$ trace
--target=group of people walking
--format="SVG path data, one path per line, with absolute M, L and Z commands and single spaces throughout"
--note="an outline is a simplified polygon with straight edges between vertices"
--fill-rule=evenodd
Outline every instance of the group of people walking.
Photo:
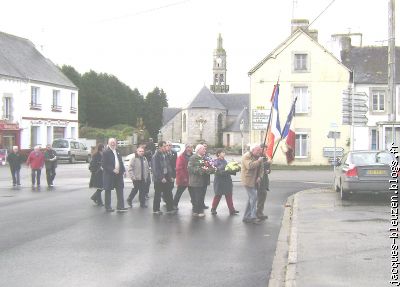
M 26 163 L 31 169 L 31 177 L 32 187 L 40 187 L 41 183 L 41 172 L 44 166 L 46 170 L 46 174 L 47 184 L 50 188 L 54 186 L 54 180 L 56 175 L 57 159 L 56 152 L 53 150 L 51 145 L 49 144 L 44 152 L 40 151 L 40 146 L 35 146 L 34 149 L 28 156 Z M 10 170 L 12 176 L 13 186 L 21 186 L 20 175 L 21 165 L 25 162 L 24 158 L 19 151 L 18 146 L 13 146 L 13 148 L 9 155 L 7 156 L 7 160 L 9 164 Z
M 92 172 L 89 186 L 97 189 L 91 198 L 98 206 L 104 206 L 107 212 L 115 211 L 111 205 L 111 190 L 116 189 L 117 204 L 116 210 L 120 212 L 127 211 L 123 195 L 124 183 L 123 176 L 126 171 L 134 186 L 126 200 L 128 206 L 132 207 L 132 202 L 138 193 L 140 208 L 147 208 L 147 202 L 149 190 L 152 180 L 154 185 L 153 213 L 157 215 L 163 214 L 160 207 L 162 199 L 165 203 L 167 214 L 175 213 L 179 208 L 179 203 L 182 195 L 187 188 L 190 196 L 192 207 L 192 216 L 197 217 L 205 217 L 204 210 L 210 208 L 204 203 L 207 188 L 210 184 L 210 174 L 214 174 L 213 186 L 215 195 L 212 201 L 211 214 L 216 215 L 220 200 L 224 195 L 230 215 L 236 215 L 240 212 L 235 209 L 233 202 L 233 185 L 231 175 L 237 173 L 225 168 L 228 163 L 225 159 L 225 152 L 221 149 L 216 151 L 216 158 L 212 159 L 207 152 L 207 144 L 197 144 L 194 150 L 192 145 L 186 143 L 184 152 L 180 156 L 173 150 L 171 142 L 159 141 L 157 151 L 152 144 L 138 146 L 134 157 L 130 160 L 128 170 L 124 167 L 121 155 L 116 149 L 116 140 L 112 137 L 108 142 L 108 149 L 103 144 L 99 144 L 88 169 Z M 247 153 L 243 155 L 241 179 L 249 197 L 243 219 L 244 223 L 259 223 L 268 218 L 263 212 L 266 195 L 269 185 L 268 175 L 270 171 L 270 162 L 262 156 L 263 150 L 260 145 L 253 145 Z M 103 203 L 101 193 L 103 189 L 105 193 L 105 202 Z M 176 182 L 177 188 L 174 196 L 173 191 Z

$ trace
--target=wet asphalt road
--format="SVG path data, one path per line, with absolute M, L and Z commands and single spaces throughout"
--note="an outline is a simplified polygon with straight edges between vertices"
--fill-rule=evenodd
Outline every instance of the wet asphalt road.
M 140 209 L 136 198 L 133 208 L 125 213 L 107 213 L 101 208 L 94 206 L 88 198 L 92 191 L 87 188 L 89 175 L 86 164 L 62 164 L 58 166 L 54 189 L 49 190 L 45 184 L 45 173 L 42 174 L 42 186 L 40 190 L 30 188 L 28 169 L 22 169 L 22 187 L 17 189 L 10 188 L 9 171 L 7 167 L 0 167 L 0 286 L 131 286 L 267 286 L 286 199 L 295 192 L 314 187 L 326 187 L 331 181 L 331 171 L 276 171 L 271 174 L 271 190 L 268 195 L 266 209 L 269 218 L 263 225 L 245 225 L 241 220 L 248 196 L 238 181 L 239 177 L 234 178 L 234 205 L 241 212 L 239 216 L 229 216 L 225 201 L 221 200 L 217 216 L 211 216 L 208 211 L 204 219 L 191 218 L 191 209 L 187 191 L 182 195 L 179 214 L 156 216 L 151 213 L 152 197 L 148 209 Z M 213 194 L 212 187 L 208 187 L 206 203 L 210 205 Z M 125 199 L 132 184 L 126 181 Z M 117 202 L 113 194 L 113 206 Z

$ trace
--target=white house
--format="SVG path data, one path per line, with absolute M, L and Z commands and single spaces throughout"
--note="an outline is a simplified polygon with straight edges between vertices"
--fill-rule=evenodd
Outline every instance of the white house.
M 385 149 L 392 143 L 392 128 L 394 125 L 395 133 L 395 142 L 400 145 L 400 124 L 399 103 L 400 73 L 400 65 L 396 65 L 396 73 L 395 77 L 396 83 L 395 93 L 396 109 L 396 122 L 389 121 L 389 108 L 390 100 L 388 96 L 388 46 L 367 46 L 363 47 L 360 45 L 352 46 L 352 37 L 344 35 L 340 35 L 341 51 L 341 57 L 342 63 L 348 67 L 352 72 L 352 82 L 354 82 L 354 91 L 357 93 L 362 93 L 366 95 L 366 102 L 367 108 L 366 116 L 368 120 L 364 126 L 354 126 L 353 144 L 352 148 L 355 150 L 365 150 L 369 149 L 376 150 Z M 400 48 L 396 46 L 396 59 L 400 59 Z
M 0 148 L 11 148 L 14 144 L 23 149 L 29 149 L 37 145 L 43 146 L 57 138 L 69 137 L 78 138 L 78 89 L 60 70 L 57 66 L 43 56 L 39 52 L 29 40 L 8 34 L 0 32 L 0 117 Z

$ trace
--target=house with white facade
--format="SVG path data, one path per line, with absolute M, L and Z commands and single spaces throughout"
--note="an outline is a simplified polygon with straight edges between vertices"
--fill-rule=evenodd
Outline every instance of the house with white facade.
M 42 55 L 29 40 L 12 35 L 0 32 L 0 148 L 10 149 L 14 144 L 23 149 L 30 149 L 37 145 L 44 146 L 57 138 L 78 138 L 78 89 L 61 71 L 56 65 Z
M 274 85 L 279 80 L 280 87 L 279 102 L 280 123 L 283 127 L 294 99 L 297 98 L 295 113 L 292 125 L 296 135 L 295 146 L 295 165 L 328 165 L 333 156 L 326 153 L 334 148 L 334 141 L 327 136 L 331 130 L 340 132 L 340 137 L 337 141 L 337 147 L 343 152 L 349 151 L 350 126 L 342 124 L 342 99 L 343 91 L 349 88 L 351 72 L 339 59 L 318 42 L 318 31 L 308 29 L 309 20 L 301 19 L 292 19 L 292 34 L 273 50 L 249 71 L 251 85 L 250 102 L 251 115 L 250 128 L 250 138 L 253 143 L 263 142 L 266 134 L 266 128 L 259 129 L 260 114 L 268 115 L 271 105 L 270 100 Z M 273 160 L 277 164 L 286 164 L 286 158 L 281 149 L 286 144 L 282 142 L 278 148 Z
M 389 121 L 389 110 L 390 100 L 388 96 L 388 46 L 362 46 L 358 44 L 352 46 L 352 37 L 341 34 L 339 41 L 341 44 L 340 56 L 343 64 L 347 66 L 352 72 L 352 77 L 351 82 L 354 83 L 354 92 L 366 95 L 367 112 L 366 113 L 367 123 L 361 126 L 356 124 L 354 128 L 352 149 L 356 150 L 368 150 L 366 149 L 378 150 L 387 149 L 392 141 L 392 129 L 394 126 L 395 134 L 395 142 L 400 145 L 400 127 L 399 100 L 400 78 L 400 65 L 396 65 L 396 73 L 395 77 L 396 83 L 395 93 L 396 109 L 396 122 Z M 396 59 L 400 59 L 400 48 L 396 46 Z

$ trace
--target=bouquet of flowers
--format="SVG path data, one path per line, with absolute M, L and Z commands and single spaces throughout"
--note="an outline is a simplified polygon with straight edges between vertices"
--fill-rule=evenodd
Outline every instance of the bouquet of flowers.
M 227 171 L 231 173 L 235 173 L 240 171 L 241 169 L 241 167 L 238 162 L 234 161 L 232 161 L 228 163 L 225 168 L 225 171 Z
M 212 162 L 212 161 L 205 159 L 201 159 L 200 162 L 200 169 L 206 174 L 214 174 L 217 170 L 217 169 Z

